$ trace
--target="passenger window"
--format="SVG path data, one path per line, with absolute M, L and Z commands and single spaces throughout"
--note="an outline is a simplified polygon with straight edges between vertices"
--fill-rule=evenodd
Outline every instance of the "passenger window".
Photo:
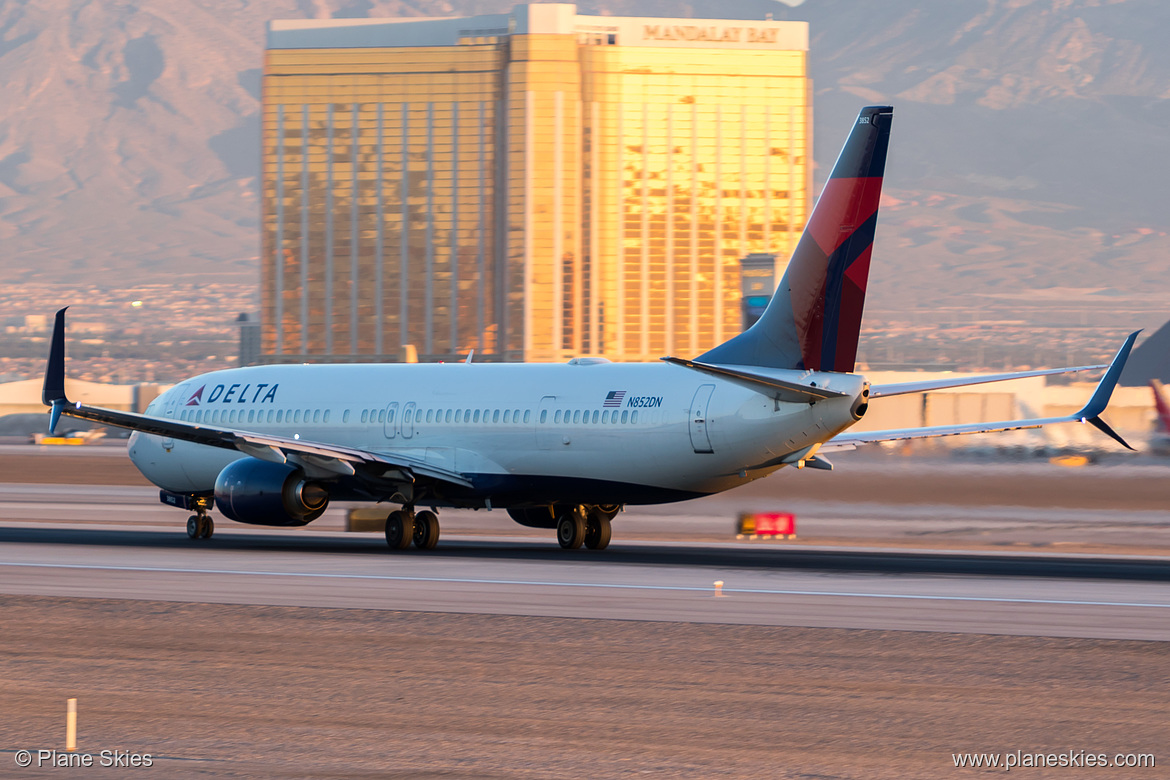
M 472 418 L 472 410 L 468 409 L 464 413 L 464 421 L 470 423 Z
M 547 410 L 541 410 L 540 419 L 540 423 L 543 424 L 546 422 L 547 418 Z
M 511 414 L 511 410 L 504 410 L 504 414 L 503 421 L 506 424 L 510 422 Z
M 412 410 L 406 409 L 404 416 L 404 421 L 408 424 L 412 422 Z M 392 423 L 393 421 L 393 412 L 391 412 L 388 417 L 388 421 Z
M 385 423 L 386 410 L 379 410 L 378 415 L 378 423 Z
M 328 424 L 330 415 L 330 410 L 326 409 L 323 414 L 323 422 Z
M 361 421 L 362 423 L 366 423 L 368 418 L 368 410 L 363 409 L 362 412 L 361 417 Z
M 524 410 L 523 422 L 527 424 L 530 420 L 530 410 Z
M 313 423 L 320 423 L 320 410 L 313 410 Z
M 623 411 L 621 417 L 621 421 L 623 424 L 627 422 L 629 412 L 627 411 Z
M 484 423 L 487 423 L 490 419 L 491 410 L 486 408 L 483 412 L 482 418 Z
M 347 410 L 343 410 L 342 421 L 344 423 L 348 423 L 350 416 L 350 410 L 346 409 Z
M 395 409 L 390 409 L 387 413 L 387 419 L 386 417 L 387 422 L 392 424 L 394 423 Z
M 636 410 L 631 413 L 631 424 L 636 424 L 638 421 L 638 411 Z
M 556 410 L 554 418 L 554 422 L 559 424 L 561 422 L 562 414 L 562 410 Z
M 253 423 L 255 419 L 255 410 L 249 410 L 248 415 L 248 421 L 249 423 Z
M 519 414 L 520 416 L 520 410 L 514 410 L 513 412 L 512 419 L 513 423 L 519 423 L 520 419 Z
M 297 409 L 299 410 L 295 410 L 294 417 L 294 424 L 299 424 L 301 421 L 301 410 Z
M 275 413 L 274 410 L 269 409 L 266 416 L 268 424 L 274 422 L 274 417 Z
M 610 411 L 606 410 L 602 412 L 601 421 L 603 424 L 607 424 L 609 420 L 609 412 Z
M 474 422 L 477 423 L 480 421 L 480 410 L 476 409 L 474 412 Z
M 576 424 L 580 423 L 581 414 L 580 410 L 575 410 L 573 414 L 573 423 Z
M 449 409 L 445 411 L 444 419 L 447 424 L 452 422 L 453 411 Z
M 431 423 L 433 420 L 433 410 L 427 410 L 426 415 L 426 422 Z
M 462 414 L 463 414 L 462 410 L 456 410 L 455 417 L 455 423 L 462 423 Z
M 283 410 L 276 410 L 276 422 L 280 424 L 283 420 Z
M 599 411 L 594 410 L 592 414 L 592 423 L 597 424 L 599 420 Z

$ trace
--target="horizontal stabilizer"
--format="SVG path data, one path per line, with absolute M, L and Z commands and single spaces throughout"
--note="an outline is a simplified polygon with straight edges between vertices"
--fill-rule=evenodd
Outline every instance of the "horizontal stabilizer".
M 845 393 L 803 384 L 744 370 L 740 367 L 721 366 L 673 357 L 663 357 L 662 361 L 726 378 L 783 401 L 805 403 L 831 398 L 845 397 Z
M 1107 364 L 1087 366 L 982 375 L 963 377 L 956 377 L 871 386 L 871 398 L 877 398 L 945 389 L 1034 377 L 1103 369 L 1107 368 Z
M 1091 424 L 1127 448 L 1134 449 L 1106 423 L 1099 416 L 1107 405 L 1140 330 L 1129 335 L 1100 381 L 1088 403 L 1076 414 L 1067 416 L 1006 421 L 885 430 L 868 432 L 846 432 L 838 435 L 822 446 L 821 452 L 851 449 L 860 444 L 969 434 L 999 432 L 1042 427 L 1051 424 L 1078 422 Z

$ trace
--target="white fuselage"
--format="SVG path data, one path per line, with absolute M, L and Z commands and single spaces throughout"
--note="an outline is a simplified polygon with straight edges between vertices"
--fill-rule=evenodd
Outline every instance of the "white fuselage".
M 826 440 L 856 422 L 853 412 L 865 383 L 861 375 L 771 370 L 772 375 L 848 394 L 812 404 L 777 402 L 761 389 L 673 364 L 568 363 L 564 364 L 462 364 L 275 365 L 227 370 L 201 375 L 176 386 L 150 404 L 147 414 L 232 430 L 271 434 L 383 453 L 397 453 L 466 475 L 477 487 L 461 500 L 469 506 L 486 499 L 498 506 L 521 502 L 525 491 L 567 490 L 594 494 L 598 503 L 655 503 L 722 491 L 775 471 L 785 458 Z M 208 493 L 226 464 L 245 455 L 240 452 L 136 433 L 130 442 L 130 458 L 148 479 L 163 489 L 183 493 Z

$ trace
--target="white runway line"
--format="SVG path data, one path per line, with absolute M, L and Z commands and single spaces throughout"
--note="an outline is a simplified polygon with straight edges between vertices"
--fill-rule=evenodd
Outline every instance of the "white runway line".
M 415 582 L 426 583 L 579 588 L 710 593 L 710 586 L 681 586 L 527 580 L 427 577 L 416 576 L 204 569 L 73 564 L 55 564 L 20 562 L 0 562 L 1 567 L 182 574 L 204 574 L 224 576 L 244 576 Z M 736 588 L 723 588 L 724 594 L 805 596 L 816 597 L 863 598 L 901 600 L 1079 606 L 1122 607 L 1170 609 L 1170 603 L 1101 601 L 905 594 L 804 590 Z

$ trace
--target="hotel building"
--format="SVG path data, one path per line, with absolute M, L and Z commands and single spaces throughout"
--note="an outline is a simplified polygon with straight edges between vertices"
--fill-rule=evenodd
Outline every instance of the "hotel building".
M 262 349 L 266 362 L 396 359 L 404 345 L 413 345 L 422 360 L 458 359 L 474 348 L 478 360 L 553 361 L 590 353 L 616 360 L 653 360 L 668 354 L 691 357 L 739 332 L 742 322 L 740 260 L 753 252 L 789 257 L 811 206 L 811 108 L 806 23 L 787 22 L 582 16 L 569 4 L 517 5 L 511 13 L 464 18 L 273 21 L 269 26 L 263 78 Z

